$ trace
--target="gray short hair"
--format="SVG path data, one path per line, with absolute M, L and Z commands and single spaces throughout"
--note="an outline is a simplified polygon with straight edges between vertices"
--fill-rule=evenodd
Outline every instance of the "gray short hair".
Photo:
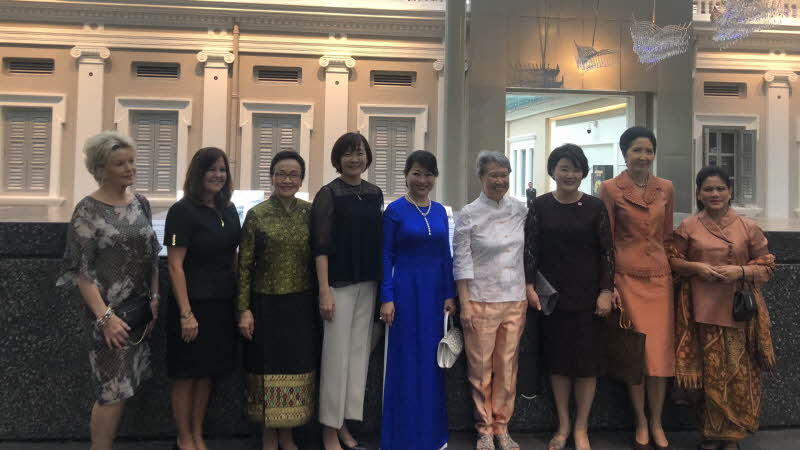
M 101 170 L 107 163 L 112 153 L 117 150 L 123 148 L 128 148 L 135 149 L 134 141 L 130 137 L 115 131 L 104 131 L 87 139 L 83 149 L 85 156 L 85 166 L 99 184 L 102 180 L 102 175 Z
M 497 151 L 485 150 L 481 150 L 476 161 L 476 172 L 477 176 L 481 177 L 485 175 L 487 171 L 488 165 L 493 163 L 501 167 L 507 168 L 510 174 L 511 172 L 511 165 L 509 159 L 503 154 Z

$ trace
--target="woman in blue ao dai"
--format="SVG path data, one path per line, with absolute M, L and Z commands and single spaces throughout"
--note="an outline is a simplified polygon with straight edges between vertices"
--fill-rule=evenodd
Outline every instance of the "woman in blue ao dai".
M 415 151 L 407 159 L 404 171 L 409 193 L 388 205 L 383 217 L 383 270 L 381 320 L 386 322 L 388 335 L 384 385 L 381 450 L 437 450 L 444 447 L 448 440 L 444 371 L 438 367 L 436 360 L 437 345 L 443 336 L 442 326 L 445 312 L 454 313 L 455 284 L 453 278 L 447 213 L 442 205 L 427 199 L 438 175 L 435 156 L 425 151 Z

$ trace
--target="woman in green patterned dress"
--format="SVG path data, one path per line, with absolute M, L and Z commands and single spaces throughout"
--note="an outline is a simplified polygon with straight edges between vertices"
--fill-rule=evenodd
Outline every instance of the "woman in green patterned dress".
M 316 299 L 314 295 L 309 226 L 311 204 L 295 197 L 305 176 L 305 162 L 297 152 L 283 151 L 275 155 L 270 166 L 273 190 L 271 197 L 250 210 L 244 222 L 240 247 L 239 272 L 239 291 L 240 331 L 247 341 L 244 353 L 247 394 L 245 412 L 248 419 L 264 425 L 262 445 L 263 450 L 291 450 L 298 450 L 292 436 L 292 428 L 308 423 L 314 411 L 315 375 L 317 367 L 316 332 Z

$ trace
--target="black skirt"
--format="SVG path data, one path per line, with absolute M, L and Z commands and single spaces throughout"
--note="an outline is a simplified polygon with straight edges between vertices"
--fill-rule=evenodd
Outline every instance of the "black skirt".
M 189 379 L 219 376 L 231 372 L 235 366 L 236 338 L 237 331 L 233 299 L 223 299 L 190 301 L 192 311 L 198 323 L 198 335 L 194 341 L 187 343 L 181 337 L 180 312 L 175 299 L 171 296 L 168 303 L 166 325 L 167 347 L 167 371 L 170 378 Z
M 278 295 L 252 294 L 251 308 L 255 323 L 252 341 L 246 341 L 244 349 L 244 367 L 247 372 L 253 374 L 296 374 L 313 372 L 317 369 L 319 360 L 318 327 L 316 297 L 310 291 L 306 292 Z
M 595 315 L 593 310 L 585 311 L 562 311 L 557 308 L 550 316 L 542 316 L 542 335 L 545 366 L 551 374 L 573 377 L 594 377 L 604 375 L 607 369 L 607 325 L 605 319 Z

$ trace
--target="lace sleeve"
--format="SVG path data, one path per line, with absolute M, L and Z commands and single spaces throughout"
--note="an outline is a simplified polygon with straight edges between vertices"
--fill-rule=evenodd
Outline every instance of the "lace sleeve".
M 95 264 L 95 260 L 98 247 L 96 235 L 97 231 L 96 220 L 86 202 L 82 201 L 76 207 L 68 228 L 62 272 L 56 283 L 59 286 L 75 287 L 79 277 L 96 284 L 98 280 Z
M 615 250 L 611 230 L 609 217 L 606 206 L 601 204 L 599 217 L 597 226 L 598 240 L 600 247 L 599 269 L 601 273 L 600 282 L 600 289 L 614 290 L 615 264 Z
M 524 229 L 524 267 L 526 283 L 531 284 L 535 283 L 538 266 L 539 230 L 539 218 L 534 201 L 528 204 L 528 212 L 526 218 Z
M 317 193 L 313 201 L 311 212 L 311 232 L 312 248 L 314 256 L 325 255 L 329 255 L 335 253 L 334 240 L 334 234 L 335 230 L 334 221 L 334 201 L 332 188 L 325 186 Z

